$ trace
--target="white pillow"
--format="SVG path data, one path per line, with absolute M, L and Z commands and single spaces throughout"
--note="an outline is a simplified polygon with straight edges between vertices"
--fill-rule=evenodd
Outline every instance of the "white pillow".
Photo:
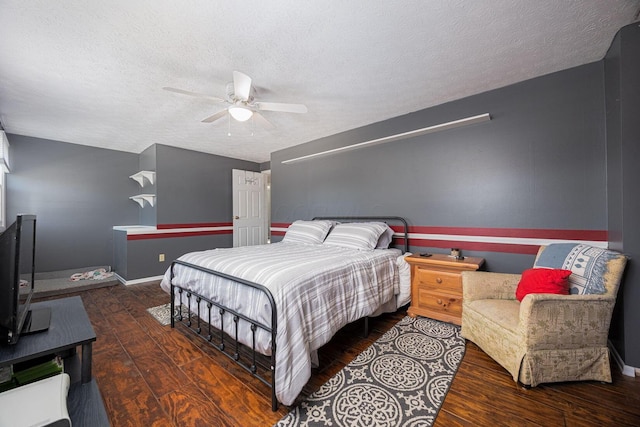
M 333 224 L 331 221 L 326 221 L 322 220 L 316 221 L 309 221 L 297 220 L 289 226 L 282 241 L 292 243 L 321 244 L 329 232 Z
M 376 246 L 376 249 L 387 249 L 392 242 L 393 241 L 394 231 L 392 228 L 387 225 L 387 228 L 380 236 Z
M 361 250 L 372 250 L 376 248 L 380 237 L 388 227 L 388 225 L 380 222 L 370 222 L 368 223 L 344 223 L 338 224 L 334 227 L 326 238 L 323 244 Z

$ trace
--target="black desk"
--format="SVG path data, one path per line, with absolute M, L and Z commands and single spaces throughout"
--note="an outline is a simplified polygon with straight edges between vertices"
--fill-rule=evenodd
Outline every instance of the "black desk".
M 49 330 L 21 336 L 16 345 L 0 347 L 0 367 L 7 366 L 49 355 L 75 355 L 78 345 L 82 348 L 80 372 L 80 382 L 77 381 L 77 361 L 77 357 L 71 357 L 64 360 L 65 371 L 70 374 L 71 382 L 68 399 L 68 409 L 73 425 L 109 426 L 108 420 L 97 384 L 92 379 L 92 344 L 96 340 L 96 336 L 79 295 L 67 298 L 45 301 L 31 304 L 31 308 L 35 309 L 47 307 L 51 308 L 51 318 Z
M 30 308 L 35 309 L 47 307 L 51 309 L 51 320 L 49 330 L 19 337 L 18 344 L 0 347 L 0 367 L 11 365 L 43 356 L 61 354 L 68 350 L 75 350 L 77 346 L 82 346 L 81 382 L 86 383 L 91 382 L 92 354 L 92 343 L 96 340 L 96 336 L 83 305 L 82 299 L 78 296 L 68 298 L 46 301 L 32 304 Z

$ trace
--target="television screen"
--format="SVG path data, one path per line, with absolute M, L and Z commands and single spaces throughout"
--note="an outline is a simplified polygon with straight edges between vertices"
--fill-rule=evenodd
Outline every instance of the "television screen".
M 24 312 L 19 313 L 19 326 L 23 324 L 27 314 L 28 304 L 33 294 L 35 285 L 34 280 L 35 228 L 36 219 L 34 215 L 22 215 L 21 218 L 19 250 L 20 254 L 18 260 L 19 283 L 18 302 L 18 308 Z
M 15 344 L 26 322 L 29 322 L 29 308 L 34 289 L 34 275 L 35 235 L 36 219 L 35 215 L 18 215 L 15 222 L 8 227 L 0 236 L 0 344 Z
M 4 338 L 6 338 L 5 329 L 13 329 L 12 320 L 16 317 L 13 308 L 12 287 L 14 282 L 15 268 L 15 237 L 17 224 L 13 222 L 0 236 L 0 297 L 0 326 L 2 326 Z

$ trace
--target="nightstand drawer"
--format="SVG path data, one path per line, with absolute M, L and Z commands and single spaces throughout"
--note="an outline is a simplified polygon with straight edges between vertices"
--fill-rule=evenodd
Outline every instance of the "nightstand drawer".
M 418 287 L 418 306 L 422 309 L 432 311 L 435 313 L 449 314 L 457 317 L 461 316 L 462 310 L 462 296 L 431 289 Z
M 428 285 L 429 287 L 441 289 L 447 289 L 455 291 L 460 294 L 461 290 L 461 281 L 460 274 L 456 273 L 424 269 L 426 268 L 417 267 L 415 271 L 416 278 L 418 285 L 423 284 Z

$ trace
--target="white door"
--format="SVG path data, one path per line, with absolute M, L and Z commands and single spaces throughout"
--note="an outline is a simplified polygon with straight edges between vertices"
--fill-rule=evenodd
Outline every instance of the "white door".
M 265 198 L 265 189 L 263 175 L 259 172 L 247 171 L 232 169 L 233 185 L 233 247 L 262 244 L 267 243 Z

